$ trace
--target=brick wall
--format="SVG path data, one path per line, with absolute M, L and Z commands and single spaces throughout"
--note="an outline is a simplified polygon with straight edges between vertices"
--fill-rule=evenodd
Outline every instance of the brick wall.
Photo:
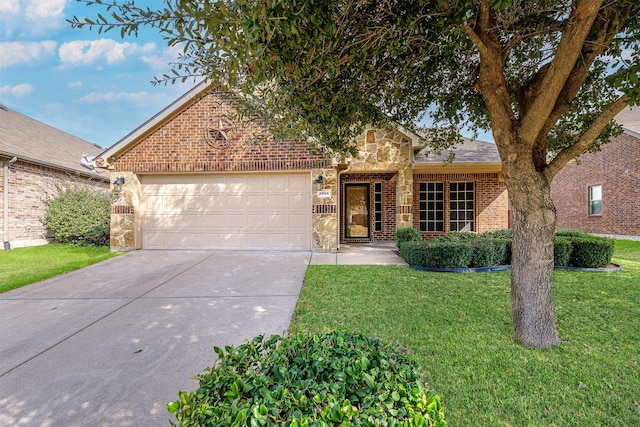
M 640 139 L 630 134 L 624 133 L 602 147 L 601 152 L 585 154 L 579 158 L 579 162 L 570 164 L 558 173 L 552 184 L 552 197 L 557 210 L 557 228 L 579 229 L 593 233 L 640 236 Z M 589 216 L 589 187 L 593 185 L 602 185 L 602 215 Z
M 9 224 L 9 241 L 12 247 L 28 246 L 32 244 L 43 243 L 47 236 L 43 221 L 46 210 L 46 201 L 54 197 L 58 194 L 59 189 L 77 186 L 88 186 L 92 188 L 109 189 L 109 183 L 92 179 L 68 172 L 29 163 L 19 161 L 8 166 L 9 183 L 8 188 Z M 4 233 L 4 208 L 3 204 L 4 168 L 0 167 L 0 233 Z M 2 241 L 7 241 L 4 235 Z
M 419 229 L 419 184 L 426 182 L 444 182 L 444 232 L 422 232 L 423 238 L 429 238 L 444 234 L 450 231 L 449 216 L 449 183 L 454 182 L 475 182 L 475 231 L 479 233 L 509 228 L 508 213 L 508 195 L 504 181 L 500 177 L 498 173 L 456 173 L 452 174 L 414 174 L 414 197 L 413 214 L 414 228 Z
M 258 121 L 241 121 L 236 115 L 234 108 L 238 101 L 231 95 L 219 93 L 210 93 L 197 101 L 149 135 L 115 161 L 115 171 L 129 171 L 137 173 L 154 172 L 262 171 L 279 170 L 299 170 L 330 167 L 331 161 L 327 157 L 313 154 L 308 143 L 279 142 L 271 138 L 256 138 L 265 132 Z M 235 123 L 234 144 L 227 148 L 214 148 L 205 137 L 210 120 L 217 120 L 222 117 L 228 117 Z

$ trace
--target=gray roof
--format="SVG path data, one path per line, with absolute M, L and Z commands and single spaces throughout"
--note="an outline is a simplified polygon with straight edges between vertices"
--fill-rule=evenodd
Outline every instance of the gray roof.
M 461 163 L 493 163 L 500 162 L 500 158 L 495 144 L 493 143 L 463 138 L 464 142 L 456 146 L 453 150 L 455 157 L 452 164 Z M 444 150 L 439 156 L 429 152 L 429 148 L 424 148 L 415 154 L 414 159 L 416 163 L 441 163 L 447 160 L 452 150 Z
M 87 176 L 94 176 L 105 180 L 109 178 L 105 172 L 99 173 L 83 167 L 80 162 L 83 155 L 94 156 L 103 151 L 100 147 L 80 138 L 74 136 L 10 109 L 0 103 L 0 155 L 11 158 L 15 156 L 22 161 L 77 173 Z
M 626 130 L 634 132 L 637 134 L 640 134 L 640 106 L 636 106 L 634 107 L 627 107 L 616 116 L 615 119 L 618 123 L 622 125 Z

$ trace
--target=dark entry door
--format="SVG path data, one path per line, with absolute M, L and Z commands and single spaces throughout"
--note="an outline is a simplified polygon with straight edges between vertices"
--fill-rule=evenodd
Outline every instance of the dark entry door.
M 347 184 L 345 187 L 345 218 L 344 225 L 346 238 L 370 238 L 370 184 Z

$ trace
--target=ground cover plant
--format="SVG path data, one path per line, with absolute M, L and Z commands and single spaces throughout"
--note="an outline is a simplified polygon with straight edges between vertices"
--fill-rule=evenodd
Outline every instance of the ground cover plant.
M 407 347 L 418 359 L 431 385 L 441 396 L 448 424 L 452 426 L 623 426 L 640 425 L 640 397 L 638 393 L 640 320 L 640 241 L 617 241 L 613 262 L 622 266 L 623 271 L 612 273 L 593 273 L 555 270 L 554 296 L 563 345 L 548 349 L 531 349 L 520 346 L 513 339 L 513 324 L 510 311 L 509 272 L 482 274 L 447 274 L 418 271 L 404 267 L 372 266 L 310 266 L 303 287 L 290 330 L 295 333 L 301 331 L 347 330 L 398 342 Z
M 111 253 L 108 246 L 79 247 L 74 245 L 50 244 L 46 245 L 23 248 L 16 248 L 9 251 L 0 252 L 0 293 L 88 266 L 115 256 L 118 253 Z
M 348 425 L 446 427 L 438 395 L 430 389 L 415 362 L 405 354 L 407 350 L 364 335 L 339 332 L 295 334 L 285 337 L 275 335 L 268 338 L 259 336 L 236 347 L 215 348 L 217 358 L 214 365 L 198 376 L 199 388 L 191 392 L 179 391 L 177 400 L 167 405 L 169 412 L 175 414 L 181 427 L 232 425 L 241 426 L 281 426 L 286 427 L 321 426 L 341 426 Z

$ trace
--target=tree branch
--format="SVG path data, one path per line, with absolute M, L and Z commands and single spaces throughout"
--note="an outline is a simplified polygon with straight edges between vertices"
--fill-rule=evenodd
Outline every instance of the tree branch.
M 558 95 L 564 86 L 571 72 L 574 68 L 582 47 L 590 31 L 602 4 L 602 0 L 577 0 L 575 6 L 566 22 L 554 59 L 546 71 L 540 85 L 546 90 L 530 92 L 530 96 L 534 97 L 532 102 L 527 103 L 530 107 L 521 118 L 520 125 L 520 133 L 522 140 L 532 145 L 535 143 L 542 127 L 544 126 L 556 103 Z
M 544 172 L 549 183 L 557 173 L 570 161 L 585 152 L 598 136 L 609 122 L 613 120 L 615 116 L 627 106 L 628 99 L 628 95 L 623 95 L 610 105 L 596 118 L 592 124 L 579 138 L 574 144 L 561 150 L 558 154 L 548 165 Z

